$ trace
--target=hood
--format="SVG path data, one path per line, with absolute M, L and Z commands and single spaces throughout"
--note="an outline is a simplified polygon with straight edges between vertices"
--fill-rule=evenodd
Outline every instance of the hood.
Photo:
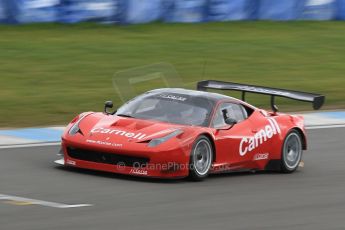
M 82 133 L 86 138 L 90 138 L 100 140 L 112 140 L 118 143 L 128 142 L 145 142 L 155 138 L 163 137 L 177 130 L 181 130 L 185 133 L 189 133 L 190 128 L 189 127 L 176 124 L 171 124 L 167 123 L 148 120 L 143 120 L 139 119 L 114 116 L 96 113 L 88 116 L 80 123 L 80 129 Z

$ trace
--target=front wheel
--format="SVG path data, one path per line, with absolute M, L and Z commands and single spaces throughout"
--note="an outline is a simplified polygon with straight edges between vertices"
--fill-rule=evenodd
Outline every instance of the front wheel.
M 288 133 L 288 134 L 285 139 L 284 142 L 282 150 L 281 163 L 281 171 L 284 173 L 291 173 L 295 171 L 298 167 L 302 157 L 302 142 L 300 134 L 297 131 L 293 130 Z
M 213 159 L 213 152 L 212 145 L 210 141 L 207 137 L 203 136 L 200 136 L 195 142 L 192 149 L 190 158 L 190 162 L 189 177 L 193 180 L 199 181 L 207 177 L 211 167 Z

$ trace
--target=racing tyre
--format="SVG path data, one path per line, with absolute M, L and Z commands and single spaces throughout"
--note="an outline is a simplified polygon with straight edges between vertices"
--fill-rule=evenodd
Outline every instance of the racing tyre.
M 213 160 L 213 150 L 212 145 L 210 141 L 207 137 L 203 136 L 199 136 L 201 137 L 197 138 L 193 145 L 193 147 L 191 153 L 190 159 L 189 178 L 195 181 L 199 181 L 202 180 L 207 177 L 211 167 Z
M 297 169 L 302 158 L 303 147 L 302 146 L 302 139 L 300 135 L 297 131 L 293 130 L 292 129 L 287 135 L 284 141 L 282 149 L 281 164 L 281 172 L 286 173 L 291 173 L 295 171 Z

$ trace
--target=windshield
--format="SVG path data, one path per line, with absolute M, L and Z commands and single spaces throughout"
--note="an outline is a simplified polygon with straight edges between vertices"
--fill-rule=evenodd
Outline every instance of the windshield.
M 183 94 L 171 93 L 163 93 L 161 92 L 157 93 L 149 92 L 133 99 L 122 106 L 115 114 L 119 116 L 130 117 L 142 119 L 156 120 L 166 122 L 185 125 L 202 126 L 208 126 L 214 102 L 206 98 L 202 98 Z

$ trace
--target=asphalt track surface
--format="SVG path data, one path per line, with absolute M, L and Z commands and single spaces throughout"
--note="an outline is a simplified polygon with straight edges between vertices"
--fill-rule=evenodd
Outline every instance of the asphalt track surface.
M 87 203 L 94 206 L 77 208 L 61 209 L 36 205 L 26 205 L 0 200 L 0 230 L 81 229 L 132 229 L 240 229 L 294 229 L 298 230 L 309 229 L 345 229 L 345 128 L 328 129 L 309 130 L 309 149 L 304 155 L 305 167 L 293 174 L 286 175 L 275 173 L 237 173 L 214 175 L 202 182 L 190 182 L 186 180 L 176 180 L 170 181 L 153 179 L 143 179 L 84 170 L 67 169 L 55 166 L 52 162 L 56 159 L 57 146 L 4 149 L 0 149 L 0 194 L 11 195 L 70 204 Z

